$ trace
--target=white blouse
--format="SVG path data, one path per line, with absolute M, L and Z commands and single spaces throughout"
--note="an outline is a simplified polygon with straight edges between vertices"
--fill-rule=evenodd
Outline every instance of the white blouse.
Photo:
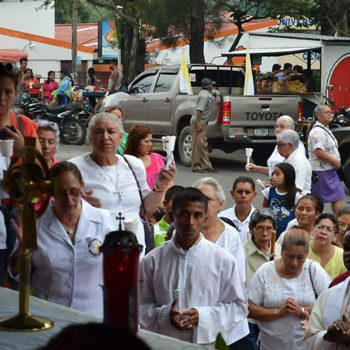
M 312 128 L 308 137 L 308 147 L 309 161 L 314 171 L 323 171 L 330 170 L 335 168 L 335 166 L 329 162 L 323 161 L 317 158 L 314 152 L 316 149 L 320 149 L 324 151 L 331 156 L 339 160 L 340 160 L 340 155 L 338 149 L 338 143 L 335 137 L 329 128 L 324 126 L 320 122 L 316 122 L 313 128 Z
M 331 280 L 325 270 L 316 262 L 306 258 L 300 274 L 295 278 L 288 279 L 280 276 L 277 271 L 275 261 L 264 263 L 255 273 L 248 287 L 248 298 L 255 304 L 267 308 L 279 308 L 286 299 L 291 298 L 295 300 L 302 306 L 314 305 L 316 299 L 310 278 L 309 269 L 310 263 L 313 284 L 317 294 L 319 295 L 328 288 Z M 300 319 L 292 314 L 290 314 L 282 318 L 269 322 L 257 321 L 260 331 L 259 337 L 261 350 L 274 349 L 302 350 L 306 350 L 306 344 L 303 340 L 304 332 L 300 324 Z
M 144 233 L 144 229 L 139 214 L 141 205 L 141 201 L 136 181 L 129 167 L 121 155 L 116 155 L 118 160 L 115 166 L 102 167 L 93 161 L 89 154 L 73 158 L 69 161 L 76 164 L 81 172 L 84 183 L 84 192 L 93 191 L 92 195 L 99 198 L 102 203 L 102 208 L 109 210 L 114 221 L 117 229 L 119 224 L 116 218 L 120 211 L 125 219 L 133 219 L 138 222 L 137 237 L 138 243 L 145 246 Z M 140 186 L 143 198 L 145 198 L 150 191 L 146 179 L 146 174 L 144 166 L 141 160 L 133 156 L 125 155 L 136 175 Z

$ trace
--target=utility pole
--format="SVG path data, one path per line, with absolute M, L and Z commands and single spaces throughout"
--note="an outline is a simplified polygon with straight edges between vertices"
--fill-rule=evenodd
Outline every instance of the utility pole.
M 77 57 L 77 27 L 78 7 L 78 0 L 72 0 L 72 62 L 71 66 L 73 75 L 74 73 L 74 78 L 77 79 L 77 61 L 76 63 Z

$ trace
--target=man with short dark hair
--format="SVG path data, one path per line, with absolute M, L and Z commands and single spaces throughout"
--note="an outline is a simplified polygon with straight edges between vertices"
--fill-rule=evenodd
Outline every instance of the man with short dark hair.
M 227 209 L 219 213 L 219 217 L 225 217 L 233 221 L 237 228 L 243 245 L 249 237 L 249 224 L 250 218 L 255 209 L 252 204 L 257 194 L 255 190 L 255 184 L 253 179 L 249 177 L 241 176 L 234 181 L 232 191 L 230 192 L 235 204 L 232 208 Z
M 197 102 L 194 113 L 192 116 L 190 123 L 191 127 L 192 143 L 192 155 L 191 166 L 192 172 L 205 173 L 211 173 L 216 172 L 213 167 L 209 159 L 207 136 L 207 127 L 212 111 L 212 107 L 214 100 L 219 103 L 221 99 L 219 91 L 212 88 L 215 82 L 208 78 L 203 78 L 201 81 L 202 89 L 198 95 Z
M 23 75 L 25 70 L 26 70 L 28 63 L 28 59 L 26 57 L 22 57 L 24 58 L 21 58 L 19 62 L 20 62 L 20 65 L 18 73 L 18 81 L 21 82 L 22 80 Z
M 281 65 L 279 64 L 273 64 L 272 69 L 270 76 L 272 78 L 273 78 L 277 75 L 276 74 L 280 73 L 281 69 Z
M 277 74 L 276 75 L 277 78 L 279 82 L 282 81 L 286 80 L 291 73 L 292 71 L 292 64 L 288 63 L 285 63 L 283 69 L 283 71 Z
M 219 331 L 232 350 L 245 349 L 245 336 L 249 333 L 247 321 L 247 298 L 245 288 L 236 261 L 231 254 L 208 240 L 200 233 L 205 222 L 208 205 L 207 199 L 199 190 L 192 188 L 185 188 L 174 197 L 172 207 L 172 215 L 175 226 L 175 233 L 171 239 L 147 254 L 141 262 L 140 267 L 140 301 L 139 306 L 141 327 L 162 334 L 193 343 L 213 345 Z M 236 329 L 237 325 L 243 321 L 247 325 L 237 333 Z

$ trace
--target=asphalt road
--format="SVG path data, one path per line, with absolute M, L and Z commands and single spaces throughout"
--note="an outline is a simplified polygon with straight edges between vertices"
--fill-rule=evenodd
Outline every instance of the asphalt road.
M 259 178 L 264 181 L 268 180 L 266 176 L 258 173 L 248 173 L 244 167 L 246 161 L 245 152 L 243 149 L 231 154 L 226 154 L 219 150 L 214 150 L 210 155 L 211 160 L 214 167 L 218 172 L 214 174 L 200 174 L 192 173 L 189 168 L 185 167 L 177 160 L 177 172 L 174 183 L 184 186 L 191 186 L 197 178 L 207 176 L 213 176 L 223 187 L 227 198 L 224 205 L 224 209 L 232 206 L 233 204 L 230 193 L 234 179 L 240 176 L 251 176 L 255 181 Z M 90 151 L 90 146 L 86 145 L 76 146 L 60 144 L 57 156 L 58 160 L 66 160 Z M 262 207 L 263 198 L 260 192 L 262 188 L 257 184 L 257 190 L 258 194 L 254 202 L 254 206 L 258 208 Z M 345 204 L 349 206 L 350 200 L 349 191 L 346 191 L 347 195 L 345 199 Z M 330 205 L 326 203 L 326 211 L 331 212 Z

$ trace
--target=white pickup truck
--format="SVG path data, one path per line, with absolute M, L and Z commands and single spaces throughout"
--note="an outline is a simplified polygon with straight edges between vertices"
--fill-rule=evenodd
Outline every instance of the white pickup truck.
M 215 88 L 220 90 L 223 100 L 221 104 L 214 104 L 207 134 L 209 149 L 220 149 L 228 153 L 247 147 L 254 147 L 253 158 L 257 164 L 266 164 L 266 160 L 275 144 L 274 124 L 277 118 L 285 114 L 289 115 L 297 121 L 303 114 L 301 97 L 297 95 L 283 95 L 273 94 L 267 95 L 243 96 L 244 72 L 241 67 L 208 65 L 189 65 L 189 69 L 194 95 L 180 94 L 179 79 L 179 66 L 158 66 L 145 71 L 138 76 L 128 87 L 128 91 L 116 93 L 105 98 L 101 110 L 115 104 L 124 110 L 124 125 L 127 130 L 136 124 L 146 125 L 152 128 L 155 140 L 163 135 L 177 135 L 177 151 L 182 164 L 190 166 L 192 149 L 190 127 L 190 120 L 195 108 L 198 93 L 201 89 L 200 82 L 202 78 L 208 77 L 216 82 Z

